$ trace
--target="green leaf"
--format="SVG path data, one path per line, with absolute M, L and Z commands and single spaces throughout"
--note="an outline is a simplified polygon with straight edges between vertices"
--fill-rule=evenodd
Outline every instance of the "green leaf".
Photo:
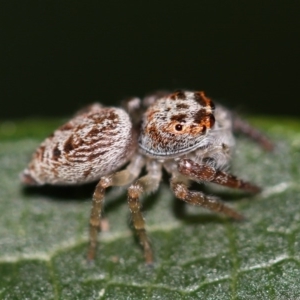
M 214 299 L 299 299 L 300 273 L 300 200 L 299 191 L 300 167 L 300 122 L 281 119 L 256 119 L 252 122 L 264 129 L 276 143 L 275 153 L 266 153 L 250 141 L 242 138 L 238 139 L 237 152 L 233 162 L 233 172 L 266 188 L 261 194 L 253 197 L 231 190 L 212 187 L 206 188 L 209 193 L 216 193 L 247 217 L 247 221 L 239 223 L 197 207 L 186 207 L 186 214 L 182 214 L 182 203 L 173 197 L 166 183 L 161 186 L 159 192 L 142 200 L 147 228 L 154 249 L 156 261 L 153 269 L 145 266 L 142 252 L 131 228 L 125 195 L 109 194 L 104 213 L 110 223 L 110 230 L 100 234 L 100 244 L 95 264 L 90 265 L 86 263 L 88 220 L 94 185 L 67 188 L 47 187 L 23 189 L 19 181 L 18 175 L 26 165 L 32 152 L 42 139 L 54 129 L 59 122 L 31 121 L 0 124 L 0 212 L 0 299 Z

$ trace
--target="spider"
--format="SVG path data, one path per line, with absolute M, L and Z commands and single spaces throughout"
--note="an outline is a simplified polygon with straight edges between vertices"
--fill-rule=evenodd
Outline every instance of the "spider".
M 142 100 L 135 98 L 130 99 L 125 102 L 124 108 L 104 107 L 99 104 L 94 104 L 80 111 L 67 123 L 59 128 L 37 148 L 28 166 L 21 175 L 22 182 L 27 185 L 55 184 L 59 185 L 80 184 L 98 180 L 93 196 L 89 225 L 89 245 L 87 257 L 89 261 L 95 260 L 98 233 L 101 228 L 101 217 L 106 189 L 111 186 L 128 186 L 128 204 L 131 212 L 133 225 L 143 249 L 146 263 L 153 264 L 153 254 L 145 228 L 145 223 L 141 210 L 140 198 L 142 194 L 157 191 L 162 177 L 162 168 L 170 175 L 170 186 L 176 197 L 192 205 L 202 206 L 215 212 L 220 212 L 236 220 L 242 220 L 243 216 L 214 196 L 209 196 L 199 191 L 189 190 L 190 181 L 210 182 L 256 194 L 261 191 L 260 187 L 240 179 L 226 172 L 235 146 L 233 131 L 240 131 L 259 143 L 263 148 L 269 151 L 273 149 L 272 143 L 262 134 L 239 117 L 220 105 L 215 106 L 211 99 L 206 96 L 204 92 L 177 91 L 173 93 L 160 92 L 146 97 Z M 146 168 L 146 175 L 139 178 L 143 168 Z M 123 170 L 117 171 L 125 165 Z

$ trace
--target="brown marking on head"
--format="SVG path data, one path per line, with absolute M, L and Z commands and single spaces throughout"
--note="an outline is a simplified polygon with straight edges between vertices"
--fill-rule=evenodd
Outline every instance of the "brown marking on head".
M 215 119 L 213 115 L 212 114 L 208 114 L 208 115 L 204 117 L 200 123 L 200 125 L 204 128 L 205 126 L 205 129 L 203 129 L 203 133 L 205 133 L 206 129 L 208 129 L 212 128 L 215 122 Z
M 70 135 L 70 136 L 66 141 L 64 145 L 64 151 L 68 153 L 69 152 L 75 148 L 75 146 L 73 140 L 73 135 Z
M 184 122 L 186 121 L 184 120 L 188 117 L 187 116 L 186 114 L 176 114 L 178 115 L 174 115 L 171 117 L 171 121 Z
M 215 118 L 213 114 L 209 114 L 207 121 L 207 126 L 208 128 L 212 128 L 214 126 L 215 122 Z
M 175 90 L 176 96 L 176 98 L 180 100 L 185 100 L 186 98 L 185 93 L 183 91 L 179 90 L 177 90 L 176 92 Z
M 205 107 L 210 108 L 211 111 L 213 111 L 215 107 L 214 103 L 213 102 L 210 98 L 206 97 L 204 92 L 202 91 L 198 91 L 200 92 L 195 92 L 194 95 L 195 99 L 201 106 Z
M 177 99 L 181 100 L 185 100 L 186 98 L 185 93 L 183 91 L 179 90 L 176 91 L 169 96 L 170 99 L 173 100 L 177 100 Z
M 155 124 L 151 124 L 151 125 L 146 126 L 145 131 L 148 133 L 146 134 L 151 134 L 158 131 L 156 125 Z
M 152 120 L 154 115 L 159 112 L 159 110 L 151 109 L 149 109 L 147 114 L 147 118 L 148 122 Z
M 199 135 L 199 133 L 204 134 L 206 132 L 206 128 L 200 124 L 193 124 L 189 126 L 188 129 L 189 130 L 188 133 L 192 135 Z
M 207 117 L 207 113 L 206 109 L 201 108 L 201 109 L 197 111 L 197 112 L 194 116 L 194 122 L 198 124 L 200 124 L 201 123 L 203 119 Z
M 176 105 L 176 108 L 179 109 L 188 109 L 189 107 L 189 105 L 184 103 L 180 103 Z
M 212 113 L 208 113 L 205 109 L 201 109 L 195 114 L 194 118 L 194 122 L 201 125 L 205 125 L 207 127 L 205 128 L 209 128 L 213 127 L 213 126 L 215 122 L 215 118 L 213 114 Z
M 172 94 L 168 97 L 172 100 L 176 100 L 177 99 L 176 94 L 177 93 L 174 93 Z
M 58 160 L 59 156 L 60 158 L 61 152 L 58 148 L 58 143 L 53 150 L 52 154 L 52 158 L 55 160 Z
M 150 124 L 152 125 L 147 126 L 145 132 L 146 130 L 146 133 L 150 138 L 152 142 L 153 147 L 157 147 L 159 143 L 160 143 L 162 139 L 159 131 L 155 124 Z

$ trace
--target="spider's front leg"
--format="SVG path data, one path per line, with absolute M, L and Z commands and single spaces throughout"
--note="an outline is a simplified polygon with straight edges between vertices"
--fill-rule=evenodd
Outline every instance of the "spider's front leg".
M 152 192 L 158 189 L 160 180 L 162 176 L 161 165 L 154 161 L 150 161 L 147 165 L 147 174 L 138 180 L 129 187 L 128 192 L 128 201 L 129 207 L 131 212 L 133 225 L 137 233 L 140 243 L 143 247 L 146 264 L 153 264 L 153 255 L 149 240 L 147 236 L 145 226 L 145 222 L 141 210 L 140 196 L 144 193 Z
M 228 187 L 241 189 L 253 193 L 257 193 L 261 191 L 261 188 L 248 182 L 246 182 L 232 175 L 219 170 L 209 165 L 203 164 L 199 164 L 190 159 L 181 159 L 178 163 L 178 171 L 183 175 L 195 181 L 210 182 L 216 183 Z M 171 183 L 172 188 L 176 196 L 188 203 L 205 207 L 213 211 L 221 212 L 237 220 L 242 220 L 243 216 L 231 208 L 227 206 L 220 200 L 214 197 L 204 195 L 203 192 L 189 191 L 186 184 L 180 179 L 180 176 L 173 176 Z
M 206 182 L 211 182 L 228 187 L 233 188 L 244 190 L 251 193 L 259 193 L 261 190 L 261 188 L 255 185 L 240 179 L 235 176 L 225 172 L 219 170 L 209 165 L 205 164 L 199 164 L 190 159 L 181 159 L 178 164 L 178 169 L 180 173 L 192 179 L 192 180 Z
M 139 155 L 132 157 L 130 164 L 123 170 L 114 174 L 102 177 L 97 185 L 93 195 L 92 206 L 89 224 L 90 224 L 89 235 L 89 246 L 87 258 L 89 262 L 90 261 L 94 260 L 96 255 L 97 237 L 99 231 L 101 226 L 101 214 L 104 202 L 105 191 L 107 187 L 114 186 L 123 186 L 128 184 L 132 182 L 139 174 L 144 165 L 144 159 Z
M 205 194 L 199 191 L 189 191 L 186 181 L 184 177 L 177 174 L 172 176 L 171 183 L 171 187 L 176 197 L 182 200 L 191 205 L 201 206 L 216 212 L 220 212 L 234 219 L 243 221 L 244 217 L 233 209 L 225 205 L 222 201 L 215 197 L 205 195 Z

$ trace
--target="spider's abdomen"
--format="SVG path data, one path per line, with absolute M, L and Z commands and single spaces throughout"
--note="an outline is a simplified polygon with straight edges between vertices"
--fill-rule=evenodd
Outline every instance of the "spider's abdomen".
M 136 138 L 133 132 L 132 124 L 128 115 L 124 110 L 117 108 L 105 108 L 95 103 L 87 109 L 82 111 L 67 123 L 58 129 L 41 144 L 33 155 L 32 159 L 28 167 L 22 174 L 22 181 L 26 184 L 75 184 L 88 182 L 98 179 L 102 176 L 114 172 L 130 159 L 136 147 Z

